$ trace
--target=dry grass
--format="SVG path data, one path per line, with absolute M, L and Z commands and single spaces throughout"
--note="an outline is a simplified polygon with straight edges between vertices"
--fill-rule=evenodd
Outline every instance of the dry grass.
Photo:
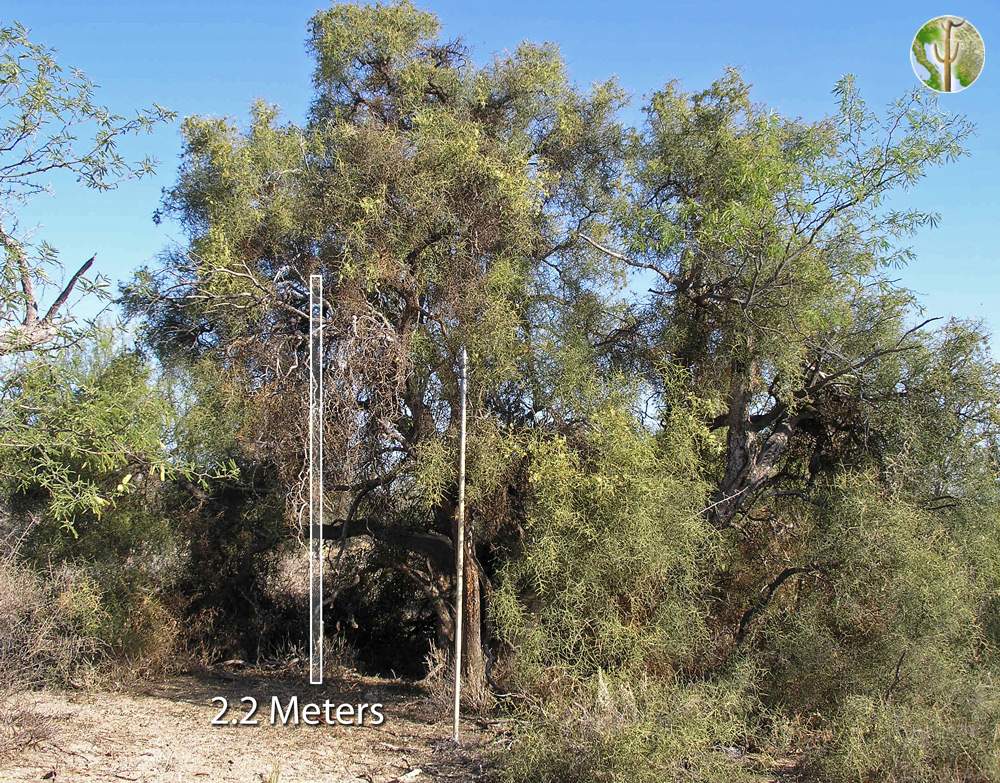
M 8 760 L 27 750 L 37 747 L 54 736 L 53 720 L 37 712 L 30 706 L 13 706 L 8 699 L 0 705 L 0 761 Z
M 424 659 L 424 667 L 427 673 L 419 683 L 427 694 L 428 701 L 438 709 L 447 712 L 453 710 L 454 688 L 454 669 L 451 664 L 449 652 L 433 644 Z M 471 716 L 481 716 L 492 710 L 496 705 L 496 700 L 486 683 L 473 684 L 465 681 L 462 688 L 462 712 Z
M 86 610 L 79 598 L 84 594 L 79 573 L 65 566 L 41 574 L 19 562 L 16 549 L 7 541 L 0 559 L 0 758 L 9 757 L 24 749 L 37 745 L 52 734 L 49 721 L 34 712 L 30 705 L 13 706 L 13 696 L 46 683 L 62 683 L 77 684 L 77 678 L 86 676 L 86 666 L 96 651 L 96 643 L 77 628 L 78 613 Z

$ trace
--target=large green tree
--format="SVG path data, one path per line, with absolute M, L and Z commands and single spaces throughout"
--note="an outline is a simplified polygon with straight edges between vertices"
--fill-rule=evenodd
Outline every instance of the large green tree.
M 529 505 L 526 546 L 506 571 L 499 622 L 525 668 L 560 695 L 534 709 L 513 774 L 520 779 L 660 780 L 684 773 L 697 780 L 740 779 L 756 762 L 719 752 L 741 733 L 748 748 L 784 720 L 816 722 L 792 741 L 813 746 L 798 761 L 821 780 L 988 780 L 999 774 L 994 727 L 1000 710 L 996 673 L 997 460 L 1000 376 L 980 325 L 952 321 L 937 329 L 893 275 L 910 257 L 905 238 L 937 217 L 897 207 L 905 191 L 935 166 L 960 156 L 970 128 L 964 119 L 942 113 L 930 97 L 915 92 L 878 114 L 865 105 L 849 77 L 836 85 L 837 113 L 816 123 L 784 118 L 751 100 L 749 86 L 732 71 L 705 90 L 689 94 L 673 83 L 650 98 L 645 127 L 633 134 L 612 227 L 585 240 L 630 271 L 634 298 L 624 309 L 612 298 L 601 305 L 615 319 L 566 321 L 586 336 L 579 358 L 609 382 L 624 368 L 632 374 L 633 408 L 650 436 L 608 466 L 618 444 L 577 442 L 575 454 L 548 467 L 557 480 Z M 677 470 L 688 477 L 696 511 L 658 489 Z M 706 682 L 717 688 L 718 711 L 702 701 Z M 649 542 L 656 539 L 677 558 L 671 567 Z M 606 413 L 589 417 L 589 429 L 600 433 Z M 657 467 L 621 467 L 651 458 L 664 461 Z M 622 712 L 631 716 L 618 726 L 604 725 Z M 691 573 L 701 589 L 682 592 Z M 681 727 L 672 715 L 677 709 L 690 716 Z M 695 644 L 693 661 L 678 639 Z M 627 543 L 605 544 L 618 530 Z
M 900 240 L 936 220 L 936 215 L 889 206 L 889 195 L 913 185 L 933 166 L 959 157 L 970 128 L 964 118 L 942 114 L 927 96 L 918 92 L 894 103 L 882 117 L 865 105 L 849 76 L 837 85 L 838 112 L 816 123 L 786 119 L 751 101 L 747 84 L 733 71 L 705 91 L 688 95 L 672 84 L 651 98 L 646 128 L 635 138 L 629 189 L 618 212 L 624 253 L 615 255 L 649 283 L 637 317 L 644 322 L 645 344 L 635 343 L 653 365 L 664 358 L 685 367 L 698 393 L 718 400 L 721 411 L 711 426 L 726 433 L 725 457 L 709 516 L 719 526 L 735 525 L 764 493 L 799 490 L 821 467 L 838 463 L 851 449 L 871 449 L 873 440 L 860 441 L 873 405 L 890 400 L 912 382 L 903 355 L 919 348 L 933 319 L 921 319 L 913 294 L 893 282 L 893 271 L 910 258 Z
M 186 148 L 180 177 L 164 205 L 189 230 L 189 244 L 167 254 L 160 269 L 141 273 L 129 296 L 134 307 L 146 309 L 148 336 L 165 357 L 209 359 L 254 401 L 242 440 L 258 459 L 276 465 L 286 490 L 289 519 L 298 520 L 304 499 L 303 452 L 306 437 L 308 286 L 309 275 L 323 275 L 326 346 L 323 359 L 327 497 L 332 499 L 328 537 L 338 543 L 360 535 L 374 540 L 383 564 L 415 581 L 437 613 L 440 642 L 450 635 L 449 594 L 456 495 L 453 471 L 458 351 L 466 345 L 472 361 L 472 439 L 488 436 L 496 425 L 528 426 L 545 406 L 544 385 L 531 389 L 534 316 L 550 299 L 541 278 L 584 265 L 595 253 L 575 236 L 605 210 L 621 135 L 612 117 L 623 97 L 611 82 L 584 94 L 571 86 L 553 47 L 525 45 L 481 68 L 474 65 L 462 42 L 442 40 L 435 17 L 403 2 L 369 7 L 338 5 L 313 17 L 309 42 L 315 58 L 315 97 L 306 125 L 280 124 L 275 108 L 258 104 L 245 134 L 223 119 L 193 118 L 184 123 Z M 472 510 L 467 585 L 469 674 L 484 677 L 480 638 L 484 562 L 490 559 L 497 501 L 484 489 Z
M 458 354 L 463 345 L 471 354 L 467 663 L 473 679 L 484 677 L 481 612 L 487 604 L 510 685 L 526 697 L 511 776 L 520 780 L 749 780 L 784 752 L 821 780 L 982 780 L 998 774 L 992 727 L 997 711 L 997 431 L 1000 376 L 977 324 L 930 321 L 892 275 L 910 256 L 905 239 L 937 217 L 895 206 L 931 168 L 960 156 L 970 127 L 917 93 L 874 113 L 847 78 L 836 85 L 834 114 L 816 122 L 785 118 L 751 100 L 749 86 L 733 71 L 695 94 L 672 83 L 649 98 L 644 127 L 626 132 L 615 120 L 624 97 L 610 82 L 585 93 L 570 85 L 555 49 L 529 45 L 477 67 L 461 43 L 442 40 L 434 17 L 407 4 L 332 7 L 311 21 L 315 98 L 306 123 L 281 123 L 275 108 L 257 104 L 247 130 L 219 119 L 188 119 L 184 163 L 164 206 L 188 231 L 188 241 L 139 274 L 126 297 L 164 361 L 219 381 L 212 393 L 240 397 L 232 445 L 258 482 L 229 504 L 223 491 L 204 501 L 234 536 L 242 523 L 268 532 L 243 539 L 279 547 L 269 513 L 297 525 L 304 505 L 309 277 L 323 276 L 326 471 L 332 553 L 350 575 L 337 582 L 385 594 L 395 623 L 406 624 L 416 584 L 442 643 L 451 635 Z M 214 564 L 218 541 L 206 535 L 205 562 Z

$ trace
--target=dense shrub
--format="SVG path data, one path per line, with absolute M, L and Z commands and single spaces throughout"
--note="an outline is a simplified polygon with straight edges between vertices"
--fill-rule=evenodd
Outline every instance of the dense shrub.
M 763 700 L 772 708 L 790 714 L 816 715 L 816 730 L 832 732 L 832 741 L 817 749 L 806 765 L 827 780 L 984 780 L 996 775 L 1000 697 L 994 672 L 996 654 L 987 637 L 986 619 L 979 610 L 989 604 L 990 588 L 976 574 L 991 566 L 991 549 L 961 544 L 954 537 L 948 515 L 923 509 L 880 488 L 869 475 L 842 476 L 794 516 L 801 532 L 794 545 L 786 543 L 785 557 L 795 563 L 808 563 L 810 568 L 777 588 L 749 631 L 744 644 L 758 655 L 766 673 L 760 680 Z
M 96 632 L 105 619 L 103 609 L 93 581 L 84 573 L 64 565 L 42 574 L 9 555 L 0 560 L 0 686 L 5 694 L 44 683 L 66 683 L 101 658 L 102 650 Z
M 712 568 L 719 540 L 698 513 L 707 491 L 689 467 L 692 443 L 681 443 L 671 450 L 637 427 L 633 418 L 622 408 L 611 404 L 598 411 L 575 443 L 563 438 L 539 440 L 531 449 L 531 497 L 523 546 L 502 570 L 500 587 L 492 610 L 502 638 L 511 646 L 521 678 L 546 678 L 556 671 L 587 678 L 601 671 L 643 672 L 656 669 L 666 673 L 691 662 L 708 636 L 699 579 Z
M 983 783 L 1000 779 L 1000 737 L 996 734 L 1000 721 L 1000 690 L 995 676 L 947 665 L 938 660 L 927 675 L 929 690 L 902 698 L 891 698 L 883 694 L 850 696 L 831 718 L 832 740 L 807 768 L 820 780 L 910 783 Z
M 751 779 L 745 752 L 757 730 L 760 713 L 753 667 L 745 664 L 726 672 L 704 673 L 706 652 L 712 645 L 703 585 L 707 575 L 718 566 L 721 540 L 698 513 L 708 494 L 694 463 L 704 435 L 690 410 L 677 406 L 668 431 L 658 438 L 642 430 L 625 408 L 603 404 L 577 439 L 540 440 L 531 450 L 531 502 L 522 550 L 505 566 L 492 613 L 500 635 L 510 646 L 511 679 L 529 698 L 516 712 L 519 720 L 513 753 L 504 759 L 510 781 L 735 781 Z
M 44 684 L 80 683 L 102 658 L 101 644 L 92 633 L 103 620 L 101 607 L 92 581 L 82 572 L 63 565 L 41 573 L 22 563 L 7 540 L 0 556 L 0 759 L 42 739 L 49 733 L 48 723 L 15 699 L 26 689 Z
M 630 676 L 601 674 L 572 684 L 560 682 L 544 700 L 526 711 L 513 753 L 504 756 L 506 780 L 539 783 L 659 783 L 672 780 L 737 783 L 754 780 L 754 762 L 747 758 L 744 749 L 756 729 L 754 715 L 757 703 L 749 670 L 710 682 L 681 683 Z
M 623 410 L 611 406 L 597 412 L 577 439 L 540 440 L 531 450 L 532 499 L 521 549 L 506 563 L 492 612 L 501 638 L 509 644 L 509 678 L 521 693 L 514 752 L 505 762 L 510 781 L 742 780 L 767 771 L 787 755 L 811 781 L 996 781 L 999 761 L 1000 692 L 996 675 L 994 538 L 982 533 L 994 523 L 975 515 L 975 505 L 932 511 L 883 486 L 873 474 L 845 472 L 817 489 L 809 502 L 788 501 L 785 512 L 791 524 L 756 555 L 773 574 L 759 591 L 744 587 L 744 570 L 762 568 L 740 551 L 747 542 L 711 531 L 697 511 L 706 498 L 694 460 L 705 441 L 693 418 L 678 407 L 657 437 L 643 432 Z M 710 585 L 727 585 L 723 595 Z

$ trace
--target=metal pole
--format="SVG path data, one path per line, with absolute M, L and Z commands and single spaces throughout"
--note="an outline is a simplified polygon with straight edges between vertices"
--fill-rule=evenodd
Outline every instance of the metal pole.
M 459 742 L 463 622 L 464 569 L 465 485 L 466 430 L 467 408 L 467 353 L 463 346 L 461 353 L 460 384 L 460 420 L 458 494 L 456 549 L 455 642 L 454 658 L 454 707 L 453 728 L 454 742 Z
M 322 413 L 323 407 L 323 294 L 322 275 L 311 275 L 309 294 L 309 421 L 308 425 L 309 437 L 309 571 L 310 591 L 309 595 L 310 615 L 309 628 L 310 684 L 323 684 L 323 417 Z

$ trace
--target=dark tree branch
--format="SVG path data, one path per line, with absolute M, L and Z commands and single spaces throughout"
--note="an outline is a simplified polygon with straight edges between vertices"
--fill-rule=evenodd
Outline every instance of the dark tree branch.
M 741 616 L 735 638 L 736 644 L 741 644 L 745 638 L 750 624 L 756 616 L 760 614 L 768 605 L 779 588 L 793 576 L 818 573 L 820 570 L 816 564 L 810 564 L 803 567 L 787 567 L 773 580 L 767 585 L 762 594 Z
M 886 690 L 883 697 L 887 701 L 888 701 L 895 689 L 899 686 L 901 679 L 901 668 L 907 654 L 908 650 L 904 650 L 901 654 L 896 664 L 892 681 Z
M 66 302 L 80 279 L 90 268 L 93 264 L 96 258 L 96 254 L 90 257 L 74 274 L 62 291 L 53 303 L 42 320 L 44 323 L 51 324 L 61 308 Z
M 323 527 L 323 539 L 327 541 L 341 541 L 352 537 L 367 536 L 376 541 L 428 557 L 440 570 L 445 571 L 451 567 L 453 559 L 453 547 L 450 537 L 439 533 L 415 531 L 369 519 L 356 519 L 349 521 L 342 520 Z

